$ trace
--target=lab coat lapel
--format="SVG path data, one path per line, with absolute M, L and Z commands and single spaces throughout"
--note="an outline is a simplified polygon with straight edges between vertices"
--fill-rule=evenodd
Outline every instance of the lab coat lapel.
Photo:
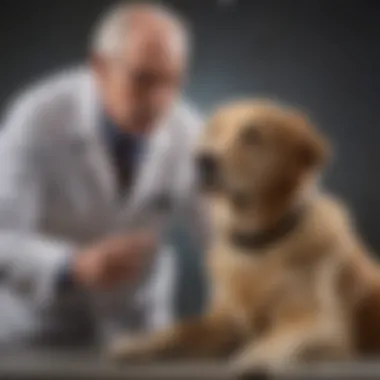
M 98 199 L 98 207 L 104 206 L 106 211 L 112 211 L 116 204 L 118 194 L 117 189 L 117 179 L 116 174 L 106 142 L 101 133 L 101 106 L 97 89 L 90 72 L 87 72 L 83 83 L 82 100 L 84 102 L 82 119 L 84 126 L 85 138 L 87 143 L 86 156 L 86 160 L 85 164 L 88 169 L 84 175 L 87 175 L 89 184 L 89 196 Z
M 131 190 L 129 197 L 124 198 L 121 210 L 118 217 L 119 225 L 123 226 L 127 224 L 142 225 L 148 216 L 146 208 L 148 199 L 161 187 L 162 181 L 166 181 L 163 177 L 163 169 L 166 165 L 170 143 L 170 137 L 168 123 L 164 121 L 155 127 L 153 132 L 148 139 L 147 147 L 141 161 L 140 166 L 137 172 L 135 183 Z
M 83 118 L 88 135 L 89 149 L 87 153 L 87 160 L 90 167 L 89 180 L 92 185 L 89 189 L 92 197 L 98 195 L 99 203 L 95 207 L 105 206 L 104 211 L 105 215 L 110 214 L 116 217 L 114 226 L 112 222 L 109 228 L 124 228 L 128 225 L 142 224 L 137 220 L 145 220 L 145 200 L 160 187 L 163 180 L 164 168 L 167 162 L 170 143 L 170 127 L 169 116 L 159 123 L 148 138 L 147 145 L 136 173 L 136 178 L 128 193 L 121 197 L 118 190 L 118 184 L 116 172 L 105 140 L 100 128 L 101 116 L 100 112 L 101 108 L 98 92 L 91 74 L 88 73 L 83 89 L 83 97 L 85 102 Z

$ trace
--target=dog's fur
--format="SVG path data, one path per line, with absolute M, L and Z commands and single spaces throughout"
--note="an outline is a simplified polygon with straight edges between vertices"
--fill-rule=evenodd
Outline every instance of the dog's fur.
M 229 354 L 236 366 L 245 368 L 264 367 L 275 368 L 312 360 L 346 359 L 362 355 L 376 354 L 380 347 L 380 284 L 376 267 L 354 230 L 345 207 L 338 201 L 318 189 L 317 178 L 329 155 L 327 144 L 305 116 L 296 110 L 269 102 L 252 100 L 230 104 L 220 109 L 211 120 L 201 144 L 200 153 L 211 155 L 218 164 L 219 176 L 212 191 L 207 192 L 213 223 L 213 234 L 207 260 L 212 289 L 208 310 L 203 316 L 185 321 L 155 334 L 132 339 L 123 338 L 112 347 L 112 356 L 119 359 L 161 359 L 171 357 L 214 358 Z M 278 224 L 282 217 L 296 208 L 302 210 L 298 223 L 287 235 L 265 246 L 256 248 L 244 248 L 234 245 L 229 238 L 231 232 L 248 233 L 267 230 Z

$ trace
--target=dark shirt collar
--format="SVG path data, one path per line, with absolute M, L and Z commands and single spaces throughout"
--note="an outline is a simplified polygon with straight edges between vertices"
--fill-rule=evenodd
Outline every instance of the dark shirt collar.
M 132 141 L 137 143 L 138 142 L 142 142 L 143 138 L 134 134 L 123 131 L 114 123 L 107 117 L 103 117 L 103 126 L 106 134 L 109 140 L 113 141 L 126 142 Z
M 108 117 L 104 117 L 102 125 L 104 135 L 105 135 L 106 142 L 109 147 L 114 154 L 120 154 L 120 151 L 123 151 L 123 154 L 129 155 L 133 155 L 141 152 L 144 146 L 145 138 L 137 135 L 122 131 L 119 127 L 112 122 Z

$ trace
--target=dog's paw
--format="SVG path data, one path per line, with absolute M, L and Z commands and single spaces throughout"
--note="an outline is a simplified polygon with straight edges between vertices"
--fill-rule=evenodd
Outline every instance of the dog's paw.
M 255 374 L 260 373 L 266 373 L 267 369 L 265 365 L 263 363 L 261 364 L 247 360 L 242 359 L 244 358 L 238 357 L 240 358 L 234 358 L 230 360 L 228 366 L 231 371 L 239 376 L 242 376 Z
M 233 372 L 242 375 L 249 375 L 262 374 L 266 375 L 284 371 L 291 365 L 286 359 L 282 360 L 282 358 L 270 357 L 258 356 L 247 354 L 240 355 L 231 359 L 229 365 Z
M 153 351 L 152 347 L 151 342 L 148 338 L 144 337 L 134 337 L 128 336 L 122 338 L 115 341 L 108 347 L 107 352 L 107 357 L 111 360 L 117 362 L 138 362 L 136 363 L 147 361 L 153 358 Z

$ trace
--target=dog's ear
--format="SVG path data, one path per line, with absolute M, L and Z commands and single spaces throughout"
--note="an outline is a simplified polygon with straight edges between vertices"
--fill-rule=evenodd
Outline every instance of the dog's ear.
M 322 167 L 329 161 L 331 154 L 331 149 L 328 143 L 323 136 L 316 132 L 312 131 L 302 139 L 298 147 L 297 152 L 297 159 L 301 165 L 303 167 L 307 169 L 317 169 Z

